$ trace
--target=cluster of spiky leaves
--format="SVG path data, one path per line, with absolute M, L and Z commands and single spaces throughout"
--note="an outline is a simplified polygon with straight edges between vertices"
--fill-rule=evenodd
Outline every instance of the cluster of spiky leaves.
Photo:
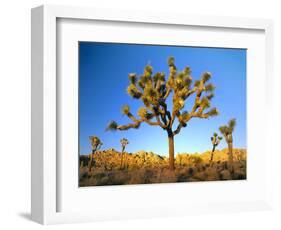
M 220 131 L 225 138 L 228 143 L 231 142 L 232 142 L 232 134 L 236 125 L 236 119 L 233 119 L 229 120 L 229 121 L 227 125 L 224 125 L 220 127 L 219 128 Z
M 128 145 L 129 143 L 128 139 L 124 138 L 123 137 L 120 141 L 121 145 L 124 146 Z
M 100 149 L 103 144 L 99 138 L 100 137 L 94 136 L 90 136 L 89 138 L 92 146 L 92 150 L 95 151 L 99 149 Z
M 124 147 L 129 144 L 129 143 L 128 139 L 124 138 L 123 137 L 120 141 L 122 147 Z
M 219 137 L 217 133 L 214 133 L 212 137 L 211 138 L 211 139 L 213 146 L 218 146 L 219 144 L 222 139 L 222 138 L 220 135 Z
M 203 73 L 200 79 L 193 82 L 191 71 L 189 67 L 184 68 L 182 71 L 178 71 L 175 65 L 175 61 L 173 57 L 168 58 L 169 74 L 167 78 L 163 72 L 159 72 L 153 73 L 153 69 L 151 65 L 147 65 L 144 69 L 144 73 L 139 76 L 134 73 L 129 73 L 129 80 L 130 84 L 127 88 L 127 92 L 132 98 L 141 100 L 144 106 L 139 108 L 137 113 L 138 117 L 137 117 L 132 114 L 128 105 L 123 106 L 122 111 L 123 114 L 129 117 L 132 122 L 126 125 L 119 125 L 114 121 L 110 122 L 106 130 L 126 130 L 132 128 L 139 128 L 142 122 L 151 125 L 159 126 L 168 131 L 171 135 L 175 135 L 179 133 L 182 127 L 185 127 L 187 123 L 190 119 L 195 117 L 200 118 L 207 118 L 218 115 L 218 110 L 215 108 L 211 108 L 211 100 L 214 96 L 213 91 L 215 89 L 214 85 L 207 82 L 211 79 L 211 74 L 207 72 Z M 192 109 L 188 112 L 185 108 L 185 102 L 191 95 L 195 95 L 195 98 Z M 166 99 L 171 95 L 172 97 L 173 105 L 170 111 L 168 109 Z M 176 118 L 179 120 L 177 128 L 173 131 L 172 127 Z

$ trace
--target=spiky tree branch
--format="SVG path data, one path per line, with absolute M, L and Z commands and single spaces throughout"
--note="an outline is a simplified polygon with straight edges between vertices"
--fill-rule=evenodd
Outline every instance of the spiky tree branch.
M 233 119 L 229 120 L 229 121 L 227 125 L 224 125 L 220 127 L 219 128 L 220 131 L 224 137 L 227 143 L 232 143 L 233 141 L 233 139 L 232 134 L 236 125 L 236 119 Z
M 92 152 L 89 156 L 89 160 L 88 171 L 90 172 L 92 167 L 94 163 L 94 155 L 96 151 L 100 149 L 103 144 L 100 139 L 96 136 L 90 136 L 89 138 L 92 148 Z
M 224 126 L 219 127 L 219 129 L 228 145 L 229 153 L 228 152 L 229 159 L 228 159 L 230 166 L 230 170 L 232 174 L 234 172 L 233 163 L 233 136 L 232 134 L 236 125 L 236 119 L 230 119 L 227 125 L 222 125 Z
M 122 138 L 120 141 L 122 149 L 121 154 L 121 158 L 120 169 L 123 169 L 123 157 L 126 146 L 127 144 L 128 146 L 129 142 L 126 138 Z
M 218 115 L 218 110 L 215 108 L 210 109 L 210 102 L 213 96 L 214 87 L 211 83 L 207 84 L 211 77 L 211 74 L 207 72 L 202 75 L 200 80 L 196 80 L 192 87 L 191 69 L 187 67 L 182 71 L 177 71 L 176 67 L 174 63 L 174 58 L 170 57 L 168 61 L 169 69 L 169 75 L 167 81 L 165 78 L 165 74 L 161 72 L 158 72 L 153 75 L 152 66 L 148 65 L 144 68 L 144 73 L 138 77 L 135 73 L 129 73 L 129 79 L 130 83 L 127 89 L 128 94 L 135 99 L 142 100 L 144 107 L 139 108 L 137 119 L 130 111 L 130 107 L 127 105 L 123 106 L 122 113 L 134 122 L 124 125 L 120 125 L 113 121 L 108 125 L 107 130 L 126 130 L 132 128 L 138 129 L 142 123 L 146 123 L 155 126 L 159 126 L 165 130 L 172 130 L 175 120 L 178 119 L 179 123 L 175 130 L 171 132 L 174 135 L 178 134 L 181 130 L 191 118 L 207 118 Z M 196 95 L 191 112 L 185 111 L 181 112 L 185 106 L 185 100 L 195 93 Z M 172 111 L 169 111 L 167 105 L 166 100 L 171 93 L 173 98 L 173 104 Z
M 220 135 L 219 137 L 217 133 L 214 133 L 212 137 L 211 136 L 211 141 L 213 146 L 210 159 L 210 163 L 212 163 L 214 154 L 216 148 L 219 144 L 222 139 L 222 138 Z
M 100 139 L 96 136 L 90 136 L 89 139 L 91 143 L 92 149 L 92 153 L 93 153 L 100 149 L 103 144 Z
M 191 71 L 189 67 L 184 68 L 182 71 L 178 71 L 175 65 L 175 61 L 173 57 L 168 58 L 169 74 L 166 79 L 164 72 L 157 72 L 153 74 L 152 66 L 148 65 L 144 68 L 144 72 L 139 76 L 135 73 L 130 73 L 128 77 L 130 82 L 126 92 L 133 98 L 142 101 L 143 105 L 137 112 L 137 116 L 133 115 L 128 105 L 122 106 L 122 113 L 128 117 L 133 122 L 124 125 L 120 125 L 113 121 L 108 124 L 107 130 L 127 130 L 131 128 L 138 129 L 142 123 L 154 126 L 158 126 L 167 132 L 169 141 L 169 156 L 170 168 L 174 170 L 174 136 L 180 133 L 181 129 L 187 126 L 187 123 L 193 118 L 201 118 L 206 119 L 210 117 L 218 115 L 218 110 L 215 108 L 211 108 L 211 100 L 214 96 L 213 92 L 215 88 L 213 84 L 207 82 L 211 79 L 211 74 L 208 72 L 203 73 L 200 79 L 193 82 Z M 185 102 L 191 95 L 195 95 L 195 96 L 193 105 L 189 112 L 185 106 Z M 166 100 L 170 95 L 172 98 L 172 107 L 169 111 Z M 178 123 L 177 128 L 172 127 L 177 119 Z

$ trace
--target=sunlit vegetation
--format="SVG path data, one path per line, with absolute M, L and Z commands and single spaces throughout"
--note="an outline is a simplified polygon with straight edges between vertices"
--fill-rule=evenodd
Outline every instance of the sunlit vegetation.
M 234 172 L 233 163 L 233 136 L 232 134 L 236 125 L 236 120 L 234 119 L 230 119 L 228 123 L 229 124 L 221 126 L 219 129 L 222 134 L 223 135 L 228 146 L 228 162 L 231 168 L 230 170 L 232 174 Z
M 159 127 L 164 130 L 167 134 L 169 146 L 169 166 L 170 170 L 175 170 L 174 159 L 174 136 L 179 134 L 182 129 L 186 127 L 188 122 L 193 118 L 206 119 L 218 115 L 218 111 L 215 107 L 211 108 L 211 100 L 214 96 L 213 92 L 215 88 L 213 84 L 209 82 L 211 75 L 209 72 L 204 72 L 200 78 L 194 81 L 191 75 L 191 69 L 187 66 L 182 70 L 178 70 L 175 64 L 175 60 L 172 56 L 168 60 L 169 75 L 166 79 L 165 72 L 153 72 L 153 67 L 150 65 L 145 66 L 143 73 L 138 76 L 136 73 L 129 73 L 129 85 L 127 88 L 127 93 L 134 99 L 142 101 L 143 106 L 138 109 L 137 116 L 131 111 L 129 105 L 124 105 L 122 108 L 122 113 L 128 117 L 131 123 L 121 125 L 114 121 L 110 122 L 107 127 L 107 130 L 119 130 L 138 129 L 141 125 L 143 123 L 153 126 Z M 170 97 L 172 98 L 172 108 L 168 108 L 166 100 Z M 187 100 L 192 101 L 192 107 L 188 110 L 185 105 Z M 176 120 L 178 124 L 176 128 L 173 127 Z
M 212 154 L 212 151 L 207 151 L 201 154 L 197 153 L 192 154 L 184 153 L 178 153 L 175 157 L 175 170 L 171 171 L 169 168 L 169 159 L 151 152 L 141 151 L 134 153 L 122 152 L 112 149 L 95 151 L 95 165 L 90 173 L 87 168 L 89 157 L 85 155 L 80 155 L 80 186 L 111 185 L 138 184 L 156 183 L 179 182 L 207 181 L 224 180 L 237 180 L 246 179 L 246 149 L 233 149 L 233 160 L 232 165 L 234 169 L 234 173 L 231 173 L 229 164 L 228 163 L 228 148 L 221 150 L 216 150 L 213 156 L 212 164 L 210 164 L 210 158 Z M 124 163 L 122 168 L 120 168 L 122 153 L 124 158 Z
M 210 165 L 213 161 L 213 159 L 214 153 L 217 147 L 222 139 L 222 138 L 220 135 L 219 137 L 217 133 L 214 133 L 212 137 L 211 138 L 212 146 L 213 146 L 211 155 L 210 160 Z
M 144 72 L 140 75 L 133 73 L 129 74 L 129 85 L 126 92 L 133 98 L 142 102 L 143 106 L 139 108 L 135 116 L 128 105 L 123 105 L 121 112 L 130 119 L 130 123 L 121 125 L 114 121 L 109 122 L 106 130 L 117 131 L 125 131 L 129 129 L 138 129 L 144 123 L 153 126 L 160 127 L 167 135 L 169 149 L 167 157 L 162 153 L 156 153 L 147 151 L 127 152 L 129 143 L 129 139 L 123 138 L 120 141 L 121 148 L 117 150 L 111 149 L 101 150 L 103 144 L 99 137 L 95 136 L 89 136 L 92 152 L 88 155 L 80 155 L 80 162 L 79 186 L 86 186 L 140 184 L 178 182 L 208 181 L 231 180 L 239 180 L 246 179 L 246 149 L 234 148 L 233 133 L 235 131 L 236 119 L 229 120 L 228 124 L 218 127 L 222 137 L 212 130 L 206 130 L 206 132 L 213 133 L 211 137 L 210 147 L 208 151 L 201 153 L 174 153 L 174 136 L 179 134 L 183 128 L 187 127 L 187 123 L 193 118 L 206 119 L 218 115 L 218 110 L 211 106 L 211 100 L 214 96 L 213 92 L 215 87 L 212 83 L 208 83 L 212 76 L 209 72 L 205 72 L 198 80 L 193 81 L 190 68 L 187 67 L 180 71 L 176 68 L 174 57 L 168 59 L 169 76 L 166 78 L 165 74 L 161 72 L 153 73 L 153 67 L 148 65 L 144 68 Z M 223 149 L 218 149 L 222 141 L 225 141 L 227 148 Z M 171 97 L 172 104 L 172 108 L 168 108 L 167 101 L 168 97 Z M 185 105 L 187 100 L 191 101 L 191 108 L 187 109 Z
M 95 164 L 95 159 L 94 155 L 96 152 L 96 151 L 100 149 L 103 143 L 101 141 L 97 136 L 91 136 L 89 138 L 91 143 L 92 149 L 92 153 L 89 155 L 88 170 L 90 173 L 91 171 L 92 166 Z
M 125 162 L 124 159 L 124 152 L 126 147 L 129 143 L 129 142 L 126 138 L 122 138 L 120 141 L 122 150 L 121 153 L 121 160 L 120 169 L 124 169 L 126 167 L 128 159 L 127 161 L 127 157 L 125 157 Z

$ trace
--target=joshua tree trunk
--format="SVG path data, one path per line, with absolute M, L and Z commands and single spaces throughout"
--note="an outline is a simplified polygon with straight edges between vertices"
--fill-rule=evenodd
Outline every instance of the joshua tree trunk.
M 89 162 L 88 165 L 88 171 L 91 172 L 91 169 L 94 162 L 93 156 L 93 152 L 90 156 Z
M 124 149 L 126 148 L 122 147 L 121 158 L 120 170 L 121 169 L 123 169 L 123 163 Z
M 123 163 L 123 152 L 121 152 L 121 158 L 120 169 L 122 169 Z
M 216 147 L 214 144 L 211 154 L 210 163 L 214 162 L 213 161 L 214 152 Z
M 175 169 L 174 162 L 174 136 L 172 135 L 168 135 L 169 147 L 169 166 L 170 170 L 174 170 Z
M 234 172 L 233 163 L 233 144 L 234 143 L 230 142 L 228 144 L 229 153 L 228 156 L 228 160 L 230 168 L 230 172 L 232 173 Z
M 127 169 L 127 157 L 125 153 L 123 161 L 123 169 Z

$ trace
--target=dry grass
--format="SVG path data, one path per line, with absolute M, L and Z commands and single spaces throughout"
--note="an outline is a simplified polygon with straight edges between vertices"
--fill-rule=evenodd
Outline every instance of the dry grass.
M 169 183 L 180 182 L 208 181 L 229 180 L 241 180 L 246 179 L 246 150 L 240 149 L 234 149 L 234 173 L 232 173 L 228 170 L 229 166 L 227 160 L 227 149 L 215 152 L 214 160 L 211 164 L 209 161 L 211 152 L 206 152 L 202 154 L 177 154 L 175 161 L 176 168 L 175 171 L 170 171 L 168 167 L 168 159 L 155 154 L 142 151 L 134 154 L 129 154 L 127 153 L 123 155 L 125 164 L 121 167 L 120 163 L 121 155 L 122 154 L 112 149 L 110 150 L 97 152 L 95 156 L 96 162 L 91 172 L 88 172 L 88 157 L 84 156 L 80 156 L 80 175 L 79 186 L 86 186 L 118 185 L 135 184 Z

